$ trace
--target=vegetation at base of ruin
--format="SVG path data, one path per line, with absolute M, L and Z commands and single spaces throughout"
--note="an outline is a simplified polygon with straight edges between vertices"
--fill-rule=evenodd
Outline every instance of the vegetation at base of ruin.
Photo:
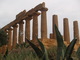
M 66 47 L 63 41 L 62 35 L 61 34 L 58 29 L 56 25 L 55 24 L 55 28 L 57 41 L 58 45 L 57 43 L 57 60 L 60 60 L 60 58 L 63 60 L 73 60 L 73 57 L 72 59 L 71 55 L 74 49 L 74 47 L 76 43 L 77 39 L 75 37 L 68 46 L 69 47 Z
M 80 46 L 77 51 L 74 51 L 74 46 L 77 40 L 75 37 L 68 46 L 68 47 L 64 44 L 62 36 L 59 31 L 57 27 L 55 26 L 56 31 L 57 43 L 58 43 L 57 46 L 50 47 L 49 49 L 46 49 L 42 42 L 36 37 L 38 39 L 36 39 L 38 42 L 39 46 L 36 45 L 26 38 L 27 43 L 23 43 L 19 45 L 18 43 L 16 47 L 16 48 L 9 52 L 8 53 L 8 49 L 4 55 L 2 54 L 0 54 L 0 60 L 80 60 Z
M 47 51 L 42 42 L 37 38 L 36 38 L 39 44 L 40 48 L 38 47 L 29 40 L 26 38 L 27 41 L 34 50 L 35 51 L 37 55 L 40 60 L 49 60 Z
M 22 48 L 24 49 L 21 48 L 17 48 L 19 49 L 14 49 L 8 53 L 8 54 L 5 59 L 2 54 L 0 57 L 0 60 L 39 60 L 37 56 L 33 50 L 31 49 Z
M 80 60 L 80 51 L 80 47 L 79 47 L 76 53 L 78 58 L 79 58 L 79 60 Z
M 32 49 L 27 48 L 26 50 L 26 48 L 20 49 L 21 48 L 14 50 L 8 53 L 8 55 L 5 60 L 40 60 Z M 49 58 L 49 60 L 56 60 L 57 53 L 57 49 L 56 51 L 57 47 L 55 46 L 51 47 L 51 48 L 47 50 Z M 77 57 L 75 50 L 72 54 L 72 58 L 75 60 L 79 60 Z M 4 60 L 2 55 L 0 55 L 0 60 Z
M 6 45 L 8 42 L 8 37 L 6 32 L 0 29 L 0 48 L 2 45 Z
M 15 46 L 16 49 L 21 48 L 28 48 L 30 45 L 28 43 L 24 42 L 21 44 L 16 44 L 16 48 Z
M 29 46 L 28 48 L 23 47 L 25 48 L 20 48 L 14 49 L 10 52 L 8 54 L 5 60 L 40 60 L 34 50 Z M 56 59 L 57 53 L 57 46 L 52 46 L 54 47 L 51 47 L 47 50 L 48 54 L 49 60 L 58 60 Z M 75 51 L 73 51 L 72 55 L 71 55 L 73 59 L 74 60 L 79 60 Z M 4 60 L 3 57 L 4 56 L 0 54 L 0 60 Z M 79 49 L 79 51 L 80 51 L 80 50 Z
M 74 47 L 76 43 L 77 39 L 75 38 L 72 40 L 68 47 L 66 47 L 63 41 L 62 35 L 60 33 L 56 25 L 55 26 L 56 35 L 57 41 L 57 55 L 56 53 L 57 57 L 56 60 L 73 60 L 73 58 L 71 56 L 74 49 Z M 34 50 L 39 58 L 39 59 L 44 60 L 49 60 L 49 58 L 47 52 L 47 51 L 41 41 L 37 38 L 37 40 L 40 46 L 41 50 L 34 44 L 31 42 L 29 41 L 31 40 L 26 39 L 30 45 Z M 53 57 L 54 57 L 54 56 L 53 55 Z

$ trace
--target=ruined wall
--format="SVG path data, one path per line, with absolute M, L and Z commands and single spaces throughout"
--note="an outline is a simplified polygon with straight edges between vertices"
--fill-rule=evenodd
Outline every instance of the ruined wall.
M 48 8 L 45 7 L 45 3 L 44 2 L 40 4 L 30 10 L 26 12 L 26 10 L 23 11 L 16 15 L 16 19 L 8 24 L 9 25 L 4 26 L 2 29 L 6 31 L 6 34 L 7 32 L 9 37 L 9 41 L 7 45 L 7 46 L 1 47 L 0 50 L 1 52 L 1 50 L 5 50 L 6 47 L 8 47 L 9 50 L 13 49 L 13 47 L 14 49 L 17 43 L 19 44 L 23 44 L 22 43 L 27 41 L 24 41 L 25 39 L 26 36 L 30 41 L 30 33 L 31 35 L 30 28 L 30 21 L 33 20 L 32 35 L 32 40 L 35 44 L 36 42 L 36 37 L 34 36 L 38 36 L 38 16 L 42 15 L 41 16 L 41 31 L 40 29 L 41 33 L 41 38 L 40 38 L 44 44 L 44 45 L 48 46 L 50 44 L 51 46 L 51 44 L 55 45 L 58 44 L 54 41 L 56 41 L 56 35 L 54 26 L 55 24 L 58 28 L 58 16 L 57 15 L 53 15 L 52 18 L 53 18 L 52 21 L 52 27 L 53 25 L 52 30 L 53 28 L 52 32 L 53 31 L 50 35 L 50 37 L 48 40 L 47 35 L 48 35 L 47 32 L 47 14 Z M 64 18 L 63 21 L 63 29 L 64 33 L 63 36 L 65 44 L 67 44 L 67 46 L 70 42 L 70 38 L 69 25 L 68 18 Z M 77 37 L 78 41 L 77 40 L 77 44 L 79 44 L 79 35 L 78 22 L 76 21 L 73 22 L 74 30 L 74 37 Z M 24 32 L 23 34 L 24 29 L 25 28 L 25 33 Z M 25 38 L 24 35 L 24 33 L 25 34 Z M 24 25 L 25 23 L 25 26 Z

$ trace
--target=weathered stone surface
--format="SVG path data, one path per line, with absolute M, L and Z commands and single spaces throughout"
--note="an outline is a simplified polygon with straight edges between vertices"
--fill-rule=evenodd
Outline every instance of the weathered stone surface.
M 8 43 L 8 50 L 11 50 L 12 48 L 12 44 L 11 46 L 12 42 L 12 28 L 9 28 L 8 33 L 8 38 L 9 36 Z
M 20 19 L 23 18 L 24 14 L 25 16 L 26 10 L 23 10 L 23 11 L 16 15 L 16 19 Z
M 44 9 L 44 7 L 41 11 L 41 38 L 44 39 L 42 38 L 47 38 L 47 20 L 46 11 L 49 9 Z
M 25 14 L 22 18 L 17 19 L 19 20 L 16 19 L 8 24 L 2 28 L 3 30 L 7 29 L 12 26 L 18 23 L 23 20 L 24 20 L 28 17 L 31 16 L 37 11 L 42 10 L 40 9 L 45 8 L 45 3 L 42 3 L 38 5 L 27 12 Z M 22 12 L 20 15 L 21 17 Z M 16 16 L 19 17 L 19 15 Z
M 48 49 L 54 46 L 57 46 L 57 42 L 56 41 L 58 40 L 52 39 L 42 39 L 42 42 L 47 49 Z
M 77 38 L 77 42 L 79 45 L 79 30 L 78 25 L 78 21 L 74 21 L 73 24 L 74 36 L 75 37 Z
M 25 37 L 27 37 L 30 41 L 30 21 L 32 18 L 33 17 L 29 17 L 24 21 L 26 22 L 25 25 Z
M 57 40 L 53 39 L 43 39 L 41 40 L 44 45 L 47 49 L 51 48 L 55 46 L 57 46 Z M 76 44 L 74 47 L 74 51 L 78 51 L 77 50 L 80 46 L 80 44 Z M 68 44 L 65 40 L 64 43 L 67 47 L 69 44 L 69 42 Z
M 52 32 L 50 35 L 50 39 L 53 39 L 53 35 L 54 36 Z
M 58 28 L 58 16 L 57 15 L 53 15 L 53 24 L 52 22 L 53 26 L 53 29 L 52 27 L 53 31 L 53 39 L 56 39 L 56 34 L 54 25 L 56 25 Z
M 64 33 L 64 41 L 65 41 L 69 43 L 70 43 L 70 38 L 69 29 L 68 18 L 64 18 L 63 20 L 63 24 L 64 30 L 63 29 Z
M 17 39 L 18 35 L 17 37 L 17 31 L 18 25 L 17 24 L 13 26 L 13 45 L 12 43 L 13 48 L 15 48 L 17 43 Z
M 36 36 L 38 36 L 38 15 L 40 15 L 40 13 L 39 12 L 35 12 L 33 16 L 33 29 L 32 36 L 32 40 L 36 41 Z
M 19 24 L 19 37 L 18 42 L 19 44 L 23 43 L 23 26 L 24 22 L 22 20 Z

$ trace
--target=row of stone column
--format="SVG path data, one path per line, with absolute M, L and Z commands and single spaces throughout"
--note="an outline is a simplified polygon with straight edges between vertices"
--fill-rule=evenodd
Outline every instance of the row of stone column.
M 9 38 L 8 43 L 8 48 L 11 50 L 13 47 L 14 49 L 17 43 L 17 39 L 19 44 L 23 43 L 24 36 L 23 38 L 24 32 L 23 34 L 24 26 L 24 22 L 22 21 L 18 22 L 20 23 L 14 25 L 14 27 L 13 25 L 11 29 L 11 26 L 8 30 L 8 34 Z M 32 32 L 33 30 L 32 35 L 32 40 L 35 41 L 36 40 L 36 36 L 38 36 L 38 17 L 40 14 L 39 12 L 35 12 L 32 17 L 28 17 L 25 19 L 25 37 L 27 37 L 30 41 L 30 33 L 31 35 L 30 28 L 30 20 L 33 19 L 33 27 L 32 30 L 33 28 Z M 48 9 L 47 8 L 42 8 L 44 9 L 41 9 L 41 36 L 42 40 L 43 38 L 47 38 L 47 21 L 46 12 Z M 12 32 L 13 30 L 13 34 Z M 19 29 L 18 30 L 18 28 L 19 28 Z M 19 33 L 18 34 L 18 32 L 19 32 Z
M 17 41 L 17 39 L 19 44 L 23 43 L 24 37 L 23 38 L 24 32 L 23 34 L 24 26 L 24 22 L 22 21 L 18 22 L 20 23 L 13 25 L 15 26 L 11 26 L 14 28 L 9 28 L 8 31 L 9 40 L 8 43 L 8 47 L 11 51 L 12 47 L 15 48 Z M 40 14 L 39 12 L 35 12 L 32 16 L 33 17 L 27 17 L 25 20 L 25 37 L 27 37 L 30 41 L 30 33 L 31 35 L 30 28 L 30 20 L 33 19 L 33 29 L 32 27 L 33 30 L 32 35 L 32 39 L 35 43 L 36 37 L 37 35 L 38 37 L 38 17 Z M 41 9 L 41 39 L 43 39 L 47 38 L 47 22 L 46 11 L 49 9 L 45 8 L 42 8 L 44 9 Z M 64 32 L 64 36 L 63 34 L 64 40 L 65 42 L 66 40 L 69 44 L 70 41 L 70 37 L 69 28 L 68 18 L 64 18 L 63 20 Z M 78 22 L 76 21 L 75 20 L 73 24 L 74 26 L 74 37 L 77 37 L 78 40 L 77 43 L 79 42 L 79 35 Z M 54 27 L 55 23 L 58 28 L 58 16 L 57 15 L 53 15 L 53 25 Z M 53 27 L 53 34 L 51 34 L 50 38 L 52 39 L 56 39 L 56 37 L 55 28 Z M 19 30 L 18 29 L 19 26 Z M 12 32 L 13 30 L 13 34 Z M 19 35 L 18 33 L 19 32 Z
M 63 35 L 64 41 L 67 41 L 67 43 L 70 43 L 70 36 L 69 27 L 68 18 L 64 18 L 63 21 L 63 28 L 64 34 Z M 52 22 L 53 28 L 53 34 L 50 35 L 51 40 L 52 39 L 56 39 L 56 34 L 54 26 L 55 24 L 58 28 L 58 16 L 57 15 L 53 15 L 53 21 L 52 19 L 53 24 Z M 74 37 L 78 38 L 77 39 L 77 43 L 79 43 L 79 32 L 78 23 L 79 22 L 75 21 L 74 20 L 73 25 Z

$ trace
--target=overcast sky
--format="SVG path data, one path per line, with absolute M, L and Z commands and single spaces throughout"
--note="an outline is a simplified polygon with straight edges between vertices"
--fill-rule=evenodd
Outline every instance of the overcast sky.
M 69 19 L 70 31 L 70 35 L 72 38 L 73 34 L 72 35 L 73 31 L 73 22 L 74 20 L 78 20 L 79 24 L 80 23 L 79 19 L 80 21 L 80 0 L 0 0 L 0 28 L 4 26 L 15 19 L 15 17 L 17 14 L 25 9 L 27 11 L 39 4 L 43 2 L 47 3 L 46 4 L 47 9 L 48 7 L 47 17 L 48 23 L 48 27 L 51 27 L 48 29 L 48 33 L 51 33 L 52 31 L 51 24 L 52 24 L 51 20 L 52 22 L 52 15 L 56 14 L 57 16 L 58 14 L 59 23 L 59 27 L 62 34 L 63 32 L 63 18 L 65 18 L 65 17 Z

